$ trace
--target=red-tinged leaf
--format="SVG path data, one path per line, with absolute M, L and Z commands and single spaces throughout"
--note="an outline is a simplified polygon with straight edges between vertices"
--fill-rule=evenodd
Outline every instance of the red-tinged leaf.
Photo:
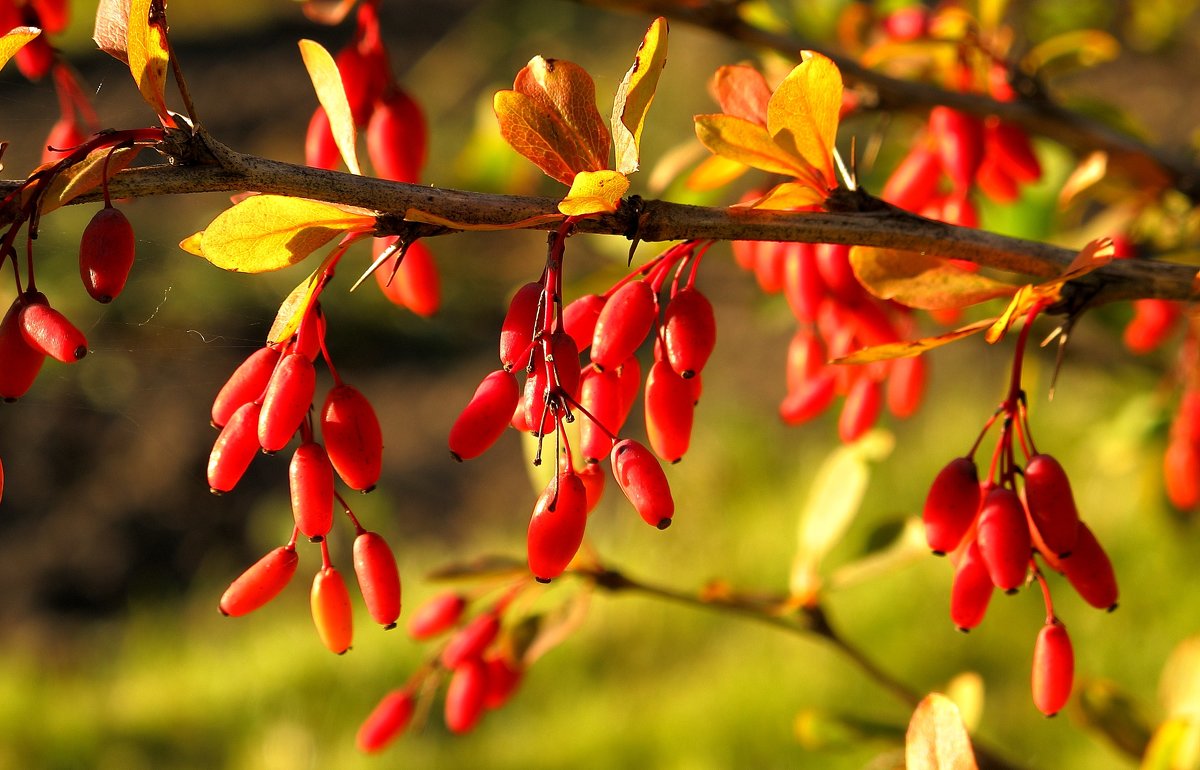
M 640 140 L 646 116 L 654 97 L 660 75 L 666 63 L 668 23 L 664 17 L 658 17 L 649 27 L 635 57 L 633 64 L 618 87 L 614 102 L 611 122 L 616 161 L 616 170 L 624 175 L 638 171 Z
M 775 91 L 768 104 L 767 117 L 767 128 L 772 139 L 819 171 L 828 188 L 837 186 L 833 163 L 833 153 L 842 100 L 843 85 L 840 72 L 832 61 L 820 54 L 804 50 L 802 63 L 796 66 Z
M 578 158 L 580 165 L 575 166 L 575 170 L 597 171 L 607 168 L 611 140 L 607 124 L 596 108 L 594 84 L 591 77 L 582 67 L 566 60 L 544 58 L 536 55 L 516 76 L 512 89 L 529 97 L 544 111 L 555 116 L 571 133 L 578 147 Z
M 326 113 L 335 142 L 344 162 L 351 173 L 361 175 L 361 171 L 356 154 L 356 128 L 340 71 L 331 54 L 318 43 L 308 39 L 299 41 L 301 55 L 319 101 Z
M 915 711 L 909 725 L 906 736 L 905 756 L 906 770 L 978 770 L 970 739 L 957 706 L 947 697 L 938 693 L 932 693 L 922 700 Z
M 41 34 L 41 30 L 35 27 L 24 26 L 15 28 L 0 37 L 0 68 L 2 68 L 13 55 L 31 40 Z
M 622 197 L 629 188 L 629 180 L 620 172 L 608 170 L 592 172 L 582 170 L 576 174 L 568 194 L 558 205 L 559 211 L 568 216 L 580 216 L 599 213 L 612 213 L 616 211 Z
M 203 231 L 200 241 L 201 256 L 216 266 L 230 271 L 256 273 L 277 270 L 297 263 L 339 234 L 354 229 L 369 230 L 374 228 L 375 217 L 351 213 L 332 205 L 310 200 L 276 195 L 257 195 L 248 198 L 223 212 Z
M 774 187 L 761 198 L 750 204 L 751 208 L 770 210 L 780 210 L 789 211 L 805 207 L 810 207 L 824 202 L 826 195 L 803 182 L 785 182 Z
M 130 0 L 126 42 L 126 52 L 129 68 L 143 98 L 156 112 L 165 125 L 175 125 L 165 105 L 165 90 L 169 57 L 166 45 L 165 0 Z M 152 11 L 155 17 L 151 21 Z
M 1002 338 L 1017 320 L 1025 315 L 1034 305 L 1044 303 L 1047 298 L 1039 294 L 1034 285 L 1026 285 L 1020 287 L 1001 316 L 994 319 L 984 338 L 991 344 L 995 344 Z
M 767 123 L 767 105 L 771 96 L 771 90 L 762 74 L 756 69 L 748 65 L 727 65 L 719 68 L 709 82 L 709 91 L 716 100 L 724 113 L 756 123 L 765 127 Z
M 702 161 L 686 178 L 685 185 L 687 189 L 702 192 L 718 189 L 733 181 L 745 173 L 749 169 L 746 165 L 718 155 L 712 155 Z
M 340 24 L 354 7 L 356 0 L 305 0 L 302 5 L 302 11 L 307 18 L 317 23 L 332 26 Z
M 71 166 L 56 177 L 42 197 L 41 212 L 45 214 L 100 186 L 105 172 L 105 161 L 107 157 L 107 172 L 109 177 L 130 166 L 142 148 L 127 147 L 114 150 L 110 147 L 104 147 L 93 151 L 81 162 Z
M 927 351 L 964 338 L 988 329 L 996 319 L 984 319 L 942 334 L 924 338 L 891 343 L 861 349 L 849 355 L 835 359 L 830 363 L 841 364 L 862 364 L 877 361 L 908 357 L 919 355 Z
M 913 252 L 855 246 L 850 253 L 851 265 L 860 283 L 873 295 L 884 300 L 893 299 L 907 306 L 924 310 L 937 310 L 970 306 L 997 297 L 1011 296 L 1017 291 L 1015 287 L 963 269 L 942 258 Z
M 569 128 L 552 114 L 541 110 L 535 101 L 526 95 L 515 91 L 500 91 L 494 96 L 493 105 L 502 135 L 512 148 L 532 162 L 550 177 L 565 184 L 571 184 L 579 166 L 583 165 L 575 139 Z
M 128 64 L 127 47 L 127 32 L 130 4 L 129 0 L 100 0 L 96 11 L 93 38 L 99 49 L 107 53 L 123 63 Z
M 1048 285 L 1054 283 L 1063 283 L 1080 277 L 1110 263 L 1115 258 L 1115 249 L 1113 241 L 1109 238 L 1101 238 L 1090 242 L 1084 247 L 1064 272 L 1051 281 L 1042 285 Z
M 695 116 L 695 129 L 699 141 L 714 154 L 767 172 L 808 179 L 812 177 L 813 171 L 798 158 L 790 154 L 772 140 L 765 127 L 742 118 L 721 114 Z

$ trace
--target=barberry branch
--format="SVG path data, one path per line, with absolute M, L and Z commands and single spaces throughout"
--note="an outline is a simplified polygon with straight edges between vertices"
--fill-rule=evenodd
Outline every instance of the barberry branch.
M 179 130 L 158 149 L 175 162 L 124 170 L 109 180 L 110 195 L 123 198 L 247 190 L 314 199 L 369 210 L 379 217 L 377 234 L 427 237 L 471 229 L 556 229 L 562 221 L 554 198 L 483 193 L 401 183 L 298 165 L 236 152 L 202 131 L 190 136 Z M 890 205 L 861 191 L 837 190 L 827 202 L 828 212 L 791 213 L 740 208 L 707 207 L 636 198 L 626 199 L 615 213 L 582 219 L 575 225 L 578 232 L 616 235 L 647 242 L 682 240 L 759 240 L 862 245 L 962 259 L 1007 272 L 1044 277 L 1056 276 L 1072 261 L 1076 252 L 1062 247 L 929 220 Z M 1142 298 L 1191 299 L 1196 268 L 1157 262 L 1122 259 L 1069 284 L 1057 311 L 1073 313 L 1109 302 Z M 20 216 L 15 193 L 25 182 L 0 180 L 0 228 Z M 98 201 L 103 195 L 98 191 L 74 199 L 72 203 Z M 421 219 L 454 224 L 424 224 Z

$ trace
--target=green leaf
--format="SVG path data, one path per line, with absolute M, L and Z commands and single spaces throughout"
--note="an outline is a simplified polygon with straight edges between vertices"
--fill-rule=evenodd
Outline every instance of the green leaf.
M 638 171 L 640 140 L 646 116 L 655 94 L 660 75 L 666 63 L 668 22 L 665 18 L 659 17 L 650 25 L 636 54 L 633 64 L 625 75 L 616 93 L 611 121 L 616 160 L 616 170 L 624 175 Z
M 905 750 L 906 770 L 978 770 L 971 743 L 958 708 L 950 698 L 933 692 L 921 701 L 914 713 L 908 727 Z
M 1162 723 L 1154 733 L 1139 770 L 1197 770 L 1200 766 L 1200 721 L 1195 717 L 1182 716 L 1169 719 Z

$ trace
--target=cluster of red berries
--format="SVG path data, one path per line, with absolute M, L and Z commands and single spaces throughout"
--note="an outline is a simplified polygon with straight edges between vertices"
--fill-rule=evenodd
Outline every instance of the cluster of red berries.
M 478 457 L 510 427 L 541 437 L 556 437 L 558 472 L 537 501 L 527 536 L 531 571 L 542 582 L 562 574 L 581 545 L 588 514 L 598 502 L 605 483 L 600 463 L 608 459 L 619 488 L 646 522 L 662 530 L 671 523 L 675 505 L 660 461 L 678 462 L 689 447 L 702 370 L 715 344 L 716 329 L 711 305 L 694 283 L 703 248 L 692 242 L 677 245 L 613 285 L 604 295 L 585 295 L 562 307 L 562 230 L 555 239 L 542 278 L 521 287 L 512 298 L 502 326 L 499 348 L 501 368 L 486 376 L 451 428 L 448 447 L 458 461 Z M 637 351 L 651 334 L 654 338 L 654 361 L 645 378 L 645 423 L 650 448 L 631 438 L 619 439 L 642 382 Z M 582 414 L 578 446 L 573 447 L 565 427 Z M 672 274 L 667 302 L 660 299 Z M 580 362 L 582 353 L 589 353 L 589 363 Z M 516 374 L 525 373 L 523 386 Z
M 1037 452 L 1028 425 L 1024 394 L 1020 389 L 1020 362 L 1035 308 L 1022 331 L 1009 395 L 986 425 L 969 453 L 950 462 L 935 478 L 924 506 L 926 540 L 935 554 L 950 554 L 955 570 L 950 602 L 950 619 L 964 632 L 981 623 L 995 588 L 1014 594 L 1031 578 L 1041 585 L 1047 620 L 1034 649 L 1033 694 L 1036 706 L 1048 716 L 1058 712 L 1069 698 L 1073 677 L 1073 651 L 1065 628 L 1055 614 L 1048 585 L 1038 561 L 1063 574 L 1079 595 L 1092 606 L 1112 611 L 1117 604 L 1117 584 L 1110 561 L 1089 527 L 1081 521 L 1066 472 L 1053 456 Z M 999 420 L 1000 434 L 988 474 L 981 481 L 973 456 L 985 434 Z M 1024 466 L 1017 464 L 1017 445 L 1025 456 Z
M 405 183 L 418 183 L 427 158 L 428 127 L 420 106 L 399 84 L 392 73 L 387 50 L 382 40 L 377 1 L 359 3 L 353 39 L 334 56 L 356 127 L 366 129 L 366 148 L 371 165 L 377 177 Z M 432 254 L 422 240 L 398 247 L 396 236 L 374 240 L 374 258 L 381 262 L 374 272 L 381 291 L 393 303 L 423 317 L 432 316 L 440 307 L 440 279 Z M 306 141 L 306 164 L 319 168 L 336 169 L 341 157 L 325 109 L 319 105 L 310 120 Z

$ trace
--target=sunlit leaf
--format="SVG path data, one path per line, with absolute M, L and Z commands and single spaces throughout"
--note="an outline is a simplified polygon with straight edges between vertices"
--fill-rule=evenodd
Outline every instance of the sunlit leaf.
M 986 333 L 985 338 L 989 343 L 994 344 L 1000 340 L 1015 323 L 1019 319 L 1025 316 L 1033 307 L 1044 303 L 1046 299 L 1037 293 L 1033 285 L 1026 285 L 1020 287 L 1002 314 L 995 319 Z
M 666 64 L 668 24 L 665 18 L 659 17 L 650 25 L 638 50 L 632 65 L 625 75 L 617 90 L 614 102 L 611 125 L 616 160 L 615 167 L 619 173 L 628 174 L 638 170 L 640 140 L 647 112 L 653 100 L 661 72 Z
M 709 84 L 709 90 L 722 109 L 723 113 L 744 119 L 763 126 L 767 126 L 767 106 L 771 96 L 771 90 L 762 73 L 750 65 L 727 65 L 718 68 Z
M 0 37 L 0 70 L 14 54 L 31 40 L 41 34 L 41 29 L 34 27 L 22 26 L 13 29 Z
M 321 265 L 293 289 L 281 304 L 267 336 L 267 344 L 274 344 L 286 341 L 296 333 L 309 307 L 321 284 L 321 276 L 339 254 L 335 252 L 326 256 Z
M 126 147 L 115 150 L 109 147 L 104 147 L 95 150 L 78 163 L 69 167 L 56 177 L 42 198 L 42 213 L 47 213 L 100 186 L 103 180 L 107 160 L 107 172 L 109 177 L 126 168 L 134 161 L 142 148 Z
M 1193 715 L 1170 718 L 1161 723 L 1154 733 L 1140 766 L 1140 770 L 1196 770 L 1200 765 L 1200 717 Z
M 580 216 L 598 213 L 611 213 L 616 211 L 623 195 L 629 188 L 629 180 L 623 174 L 609 170 L 593 172 L 583 171 L 576 174 L 568 195 L 558 205 L 559 211 L 568 216 Z
M 983 677 L 976 672 L 968 671 L 957 675 L 948 682 L 946 688 L 946 696 L 956 704 L 965 728 L 969 731 L 975 729 L 980 723 L 985 701 L 985 687 Z
M 688 189 L 700 192 L 718 189 L 733 181 L 745 173 L 749 167 L 742 163 L 717 155 L 711 155 L 703 160 L 687 177 L 685 185 Z
M 893 299 L 909 307 L 926 310 L 935 310 L 970 306 L 997 297 L 1010 296 L 1016 291 L 1015 287 L 958 267 L 946 259 L 914 252 L 866 247 L 854 247 L 850 253 L 851 264 L 858 279 L 874 296 L 886 300 Z
M 772 173 L 795 177 L 811 176 L 811 170 L 802 164 L 799 159 L 789 154 L 772 140 L 765 127 L 742 118 L 721 114 L 698 115 L 694 118 L 696 134 L 700 142 L 713 153 L 739 163 Z
M 905 754 L 907 770 L 977 770 L 977 765 L 970 739 L 964 725 L 957 706 L 947 697 L 938 693 L 932 693 L 922 700 L 915 711 L 910 721 L 906 737 Z
M 842 102 L 843 83 L 839 70 L 833 62 L 821 54 L 806 51 L 801 54 L 804 58 L 776 89 L 768 104 L 767 115 L 767 128 L 772 139 L 819 171 L 828 186 L 834 187 L 836 180 L 832 158 Z
M 1166 713 L 1170 715 L 1192 714 L 1200 717 L 1200 636 L 1192 636 L 1179 643 L 1171 652 L 1163 668 L 1159 684 L 1159 697 Z
M 203 257 L 202 243 L 203 231 L 199 231 L 185 238 L 179 243 L 179 247 L 184 251 L 198 257 Z
M 809 185 L 801 182 L 787 182 L 777 185 L 756 201 L 750 204 L 752 208 L 768 210 L 793 210 L 823 203 L 827 196 Z
M 340 233 L 355 229 L 371 229 L 374 225 L 374 217 L 349 213 L 335 206 L 310 200 L 274 195 L 257 195 L 246 199 L 221 213 L 203 232 L 200 244 L 201 255 L 214 265 L 230 271 L 256 273 L 277 270 L 299 262 Z
M 1105 178 L 1107 174 L 1108 154 L 1101 150 L 1096 150 L 1081 160 L 1064 183 L 1060 191 L 1058 201 L 1060 207 L 1064 207 L 1071 203 L 1081 192 L 1090 188 Z
M 914 356 L 983 331 L 991 327 L 996 319 L 985 319 L 964 326 L 951 331 L 928 337 L 915 340 L 909 340 L 864 348 L 851 354 L 832 360 L 836 364 L 860 364 L 884 360 Z
M 342 158 L 351 173 L 362 175 L 356 153 L 356 129 L 343 82 L 335 60 L 324 47 L 314 41 L 305 39 L 299 42 L 301 55 L 319 101 L 328 116 L 331 131 Z
M 531 97 L 516 91 L 498 91 L 494 97 L 493 104 L 501 134 L 511 147 L 532 162 L 550 177 L 569 186 L 578 170 L 600 170 L 581 168 L 585 162 L 577 136 L 553 113 L 545 111 Z
M 152 7 L 161 14 L 164 4 L 151 0 L 130 0 L 126 42 L 126 52 L 129 68 L 143 98 L 156 112 L 166 125 L 174 125 L 165 104 L 166 73 L 169 60 L 165 38 L 165 18 L 160 15 L 152 21 L 150 17 Z
M 1120 55 L 1121 47 L 1119 41 L 1109 33 L 1096 29 L 1077 29 L 1061 33 L 1039 43 L 1022 58 L 1022 67 L 1028 72 L 1039 72 L 1047 68 L 1054 68 L 1056 72 L 1083 67 L 1092 67 L 1115 59 Z

